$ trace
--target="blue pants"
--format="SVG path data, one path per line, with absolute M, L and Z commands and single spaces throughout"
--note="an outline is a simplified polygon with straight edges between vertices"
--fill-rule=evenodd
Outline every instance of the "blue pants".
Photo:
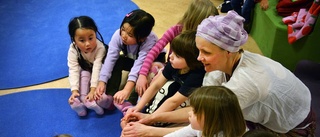
M 255 4 L 254 0 L 231 0 L 231 5 L 234 10 L 245 19 L 245 23 L 249 23 L 251 19 L 251 12 L 253 9 Z

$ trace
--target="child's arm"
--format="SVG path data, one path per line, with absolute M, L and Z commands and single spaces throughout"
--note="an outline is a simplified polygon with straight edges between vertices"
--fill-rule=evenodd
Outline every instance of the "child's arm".
M 150 86 L 145 92 L 136 106 L 134 107 L 136 112 L 139 111 L 140 111 L 144 108 L 146 104 L 150 102 L 150 101 L 156 94 L 159 90 L 167 81 L 167 79 L 162 75 L 164 74 L 160 73 L 158 78 L 153 82 L 152 82 Z
M 97 88 L 96 87 L 95 99 L 100 99 L 101 95 L 104 93 L 105 93 L 107 83 L 111 76 L 111 74 L 115 65 L 116 62 L 119 57 L 119 54 L 121 50 L 121 44 L 122 46 L 121 39 L 119 29 L 113 34 L 113 35 L 110 42 L 109 41 L 109 45 L 106 58 L 102 66 L 99 76 L 99 80 Z
M 114 67 L 117 60 L 118 60 L 120 51 L 121 51 L 121 47 L 122 43 L 121 42 L 121 38 L 119 34 L 120 34 L 119 30 L 117 30 L 113 35 L 110 42 L 109 43 L 108 52 L 106 53 L 107 55 L 105 60 L 102 66 L 99 77 L 99 81 L 101 81 L 107 84 L 107 83 L 110 78 Z
M 163 35 L 152 48 L 148 54 L 147 55 L 139 72 L 140 75 L 144 75 L 147 76 L 153 62 L 160 53 L 168 43 L 172 41 L 182 30 L 182 26 L 180 25 L 175 25 L 168 29 Z
M 125 101 L 124 100 L 128 99 L 130 95 L 132 90 L 134 87 L 135 83 L 132 81 L 127 81 L 127 82 L 124 88 L 122 88 L 124 89 L 119 91 L 114 95 L 114 99 L 115 103 L 120 104 L 121 104 Z
M 68 64 L 69 80 L 70 87 L 71 91 L 79 90 L 79 86 L 80 72 L 78 60 L 78 53 L 76 49 L 74 47 L 72 43 L 71 42 L 70 47 L 68 51 L 68 58 L 67 56 Z
M 102 59 L 104 58 L 106 54 L 106 50 L 104 45 L 103 44 L 103 43 L 98 40 L 97 41 L 97 46 L 94 52 L 95 54 L 94 56 L 90 56 L 90 61 L 93 61 L 93 66 L 91 76 L 90 82 L 90 86 L 91 88 L 95 87 L 94 88 L 98 86 L 99 76 L 102 66 L 102 61 L 103 61 Z
M 172 41 L 182 30 L 182 26 L 180 25 L 175 25 L 166 31 L 163 35 L 152 48 L 148 54 L 147 55 L 145 59 L 139 72 L 139 79 L 138 77 L 136 88 L 137 92 L 142 93 L 147 89 L 148 85 L 147 76 L 152 64 L 157 57 L 160 53 L 165 47 L 168 43 Z
M 184 96 L 185 95 L 180 94 L 180 93 L 178 90 L 174 95 L 166 100 L 154 113 L 158 113 L 163 112 L 171 111 L 175 109 L 185 101 L 189 98 Z

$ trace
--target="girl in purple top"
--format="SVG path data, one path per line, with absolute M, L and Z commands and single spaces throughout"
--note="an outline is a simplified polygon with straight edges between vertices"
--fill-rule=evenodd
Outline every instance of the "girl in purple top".
M 133 103 L 136 103 L 137 95 L 130 95 L 132 90 L 138 77 L 138 73 L 145 58 L 147 54 L 154 45 L 158 39 L 155 33 L 151 32 L 155 21 L 152 15 L 140 9 L 137 9 L 127 14 L 124 18 L 121 24 L 120 29 L 116 30 L 111 39 L 108 50 L 107 56 L 101 70 L 98 85 L 96 89 L 95 96 L 95 100 L 104 100 L 107 102 L 113 97 L 115 106 L 120 110 L 123 111 Z M 120 85 L 122 76 L 122 70 L 130 71 L 128 75 L 127 81 L 123 89 L 119 90 Z M 129 102 L 125 102 L 125 100 L 129 100 Z M 128 99 L 129 95 L 132 98 Z M 124 54 L 120 54 L 121 51 Z
M 136 84 L 136 91 L 140 94 L 138 95 L 142 95 L 143 93 L 147 88 L 149 83 L 147 78 L 149 71 L 154 65 L 159 66 L 156 62 L 153 64 L 156 58 L 159 54 L 169 42 L 170 42 L 178 35 L 183 31 L 186 30 L 196 30 L 198 25 L 200 24 L 202 20 L 210 16 L 211 15 L 219 15 L 218 11 L 210 0 L 193 0 L 190 4 L 187 10 L 184 14 L 182 18 L 178 23 L 167 30 L 163 35 L 157 42 L 147 55 L 147 56 L 143 64 L 139 73 L 140 74 Z M 170 52 L 168 53 L 171 53 L 171 49 Z

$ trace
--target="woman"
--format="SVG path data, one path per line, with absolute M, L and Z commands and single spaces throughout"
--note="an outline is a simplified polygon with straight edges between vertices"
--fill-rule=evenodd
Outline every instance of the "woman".
M 247 40 L 248 34 L 243 28 L 244 19 L 233 11 L 229 11 L 226 16 L 212 16 L 204 20 L 198 27 L 196 37 L 196 41 L 199 52 L 198 60 L 204 64 L 207 73 L 204 79 L 203 85 L 221 85 L 227 87 L 237 95 L 244 116 L 250 129 L 255 129 L 260 128 L 271 131 L 278 135 L 295 136 L 306 136 L 314 134 L 315 123 L 314 114 L 311 108 L 311 95 L 309 89 L 291 72 L 279 63 L 261 55 L 242 50 L 241 47 Z

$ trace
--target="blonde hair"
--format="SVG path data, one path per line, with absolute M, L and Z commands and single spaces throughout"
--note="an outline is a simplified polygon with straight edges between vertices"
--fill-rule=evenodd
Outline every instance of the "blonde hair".
M 205 120 L 202 135 L 208 137 L 218 136 L 219 133 L 222 132 L 224 137 L 238 137 L 243 135 L 246 129 L 245 121 L 236 95 L 229 89 L 223 86 L 205 86 L 196 89 L 190 96 L 190 105 L 193 109 L 194 113 L 197 117 L 199 122 L 202 118 L 204 122 Z
M 182 18 L 178 23 L 183 25 L 183 31 L 186 30 L 197 30 L 197 26 L 202 22 L 202 20 L 212 15 L 219 15 L 219 13 L 215 6 L 214 5 L 210 0 L 192 0 L 187 10 L 184 14 Z

